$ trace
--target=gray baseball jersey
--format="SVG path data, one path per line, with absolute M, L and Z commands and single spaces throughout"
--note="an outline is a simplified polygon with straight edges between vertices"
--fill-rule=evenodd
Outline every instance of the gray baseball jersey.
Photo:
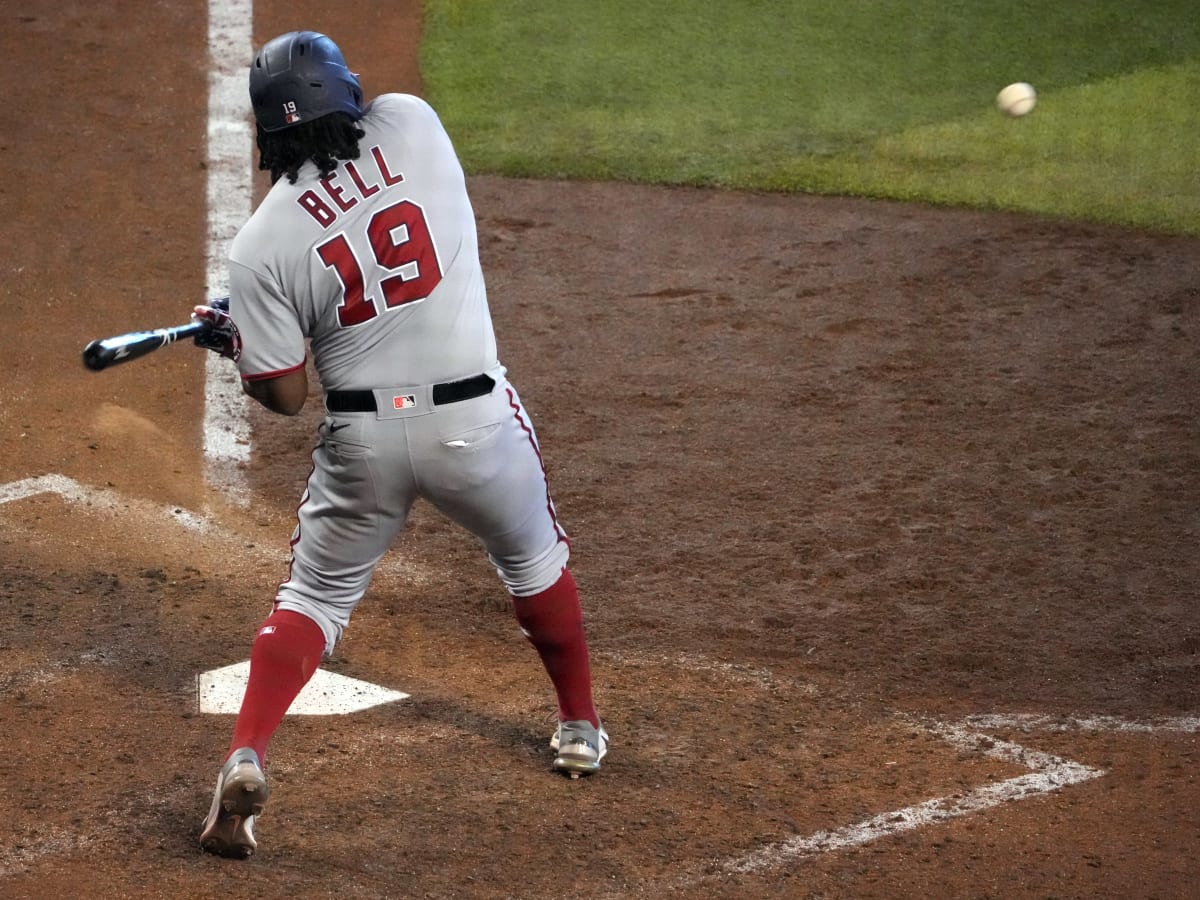
M 497 352 L 478 253 L 475 221 L 457 154 L 432 107 L 412 95 L 387 94 L 373 100 L 360 123 L 365 133 L 360 159 L 343 163 L 324 180 L 314 165 L 305 165 L 295 186 L 280 178 L 233 242 L 230 257 L 231 313 L 245 341 L 239 368 L 244 378 L 271 377 L 304 365 L 306 337 L 311 338 L 314 359 L 325 390 L 448 381 L 496 367 Z

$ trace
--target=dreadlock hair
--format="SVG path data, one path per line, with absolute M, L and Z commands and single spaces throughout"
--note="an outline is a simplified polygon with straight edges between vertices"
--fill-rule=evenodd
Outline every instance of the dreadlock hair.
M 327 176 L 338 166 L 338 160 L 358 159 L 360 155 L 359 140 L 366 134 L 353 118 L 346 112 L 335 112 L 282 130 L 268 133 L 260 125 L 257 129 L 257 145 L 260 153 L 259 170 L 270 171 L 272 185 L 285 175 L 290 183 L 295 184 L 301 167 L 309 160 L 316 165 L 322 176 Z

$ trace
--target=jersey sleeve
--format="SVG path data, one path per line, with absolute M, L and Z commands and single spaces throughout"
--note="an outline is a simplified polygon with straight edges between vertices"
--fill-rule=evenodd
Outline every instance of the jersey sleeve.
M 306 359 L 305 340 L 296 310 L 283 295 L 278 286 L 242 264 L 231 262 L 229 270 L 230 314 L 242 335 L 243 351 L 239 363 L 240 376 L 246 380 L 258 380 L 280 376 L 303 366 Z

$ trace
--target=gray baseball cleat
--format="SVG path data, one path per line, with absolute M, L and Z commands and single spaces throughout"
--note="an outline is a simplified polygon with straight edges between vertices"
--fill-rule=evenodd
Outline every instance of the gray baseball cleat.
M 246 746 L 234 751 L 219 772 L 212 804 L 204 825 L 200 840 L 203 851 L 230 858 L 245 859 L 253 855 L 257 847 L 253 832 L 255 817 L 263 813 L 269 794 L 269 788 L 258 757 L 254 750 Z
M 596 727 L 586 720 L 573 720 L 560 723 L 550 742 L 550 747 L 557 753 L 552 765 L 554 770 L 573 778 L 590 775 L 600 770 L 600 761 L 608 752 L 609 736 L 602 726 Z

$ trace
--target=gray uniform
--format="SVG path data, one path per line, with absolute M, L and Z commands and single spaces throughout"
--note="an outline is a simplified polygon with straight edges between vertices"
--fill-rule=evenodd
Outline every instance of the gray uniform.
M 330 651 L 367 588 L 373 570 L 404 525 L 416 498 L 421 496 L 480 539 L 506 588 L 517 597 L 535 594 L 553 585 L 567 563 L 569 547 L 551 500 L 533 426 L 499 360 L 479 257 L 474 215 L 457 155 L 435 112 L 424 101 L 409 95 L 387 94 L 373 100 L 362 119 L 361 155 L 322 179 L 314 165 L 305 165 L 296 184 L 280 178 L 233 242 L 230 257 L 230 312 L 245 342 L 238 369 L 244 379 L 273 378 L 305 365 L 307 340 L 326 395 L 327 414 L 313 458 L 314 466 L 299 508 L 289 578 L 278 590 L 276 607 L 304 613 L 321 625 Z

